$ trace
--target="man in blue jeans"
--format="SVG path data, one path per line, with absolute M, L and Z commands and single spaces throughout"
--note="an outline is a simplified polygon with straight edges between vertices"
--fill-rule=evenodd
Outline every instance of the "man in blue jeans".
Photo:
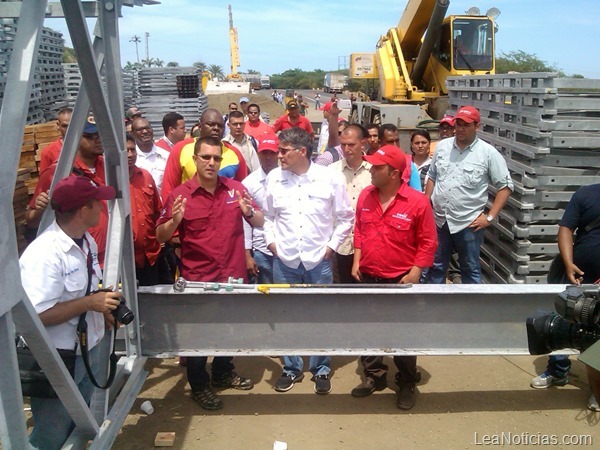
M 274 256 L 273 263 L 273 279 L 275 283 L 331 284 L 333 280 L 332 271 L 332 259 L 341 244 L 350 232 L 354 216 L 346 191 L 344 178 L 342 174 L 311 162 L 312 144 L 313 139 L 309 133 L 296 127 L 283 130 L 279 136 L 279 160 L 281 165 L 271 171 L 267 177 L 264 211 L 265 215 L 265 236 L 268 248 Z M 330 372 L 330 356 L 310 356 L 310 367 L 317 394 L 327 394 L 331 391 Z M 274 389 L 281 392 L 289 391 L 295 383 L 303 380 L 303 359 L 298 356 L 285 356 L 283 372 Z
M 466 106 L 459 109 L 455 117 L 455 137 L 442 140 L 438 144 L 430 167 L 425 194 L 431 199 L 437 228 L 438 244 L 434 263 L 427 277 L 429 283 L 440 284 L 445 283 L 448 265 L 454 248 L 458 254 L 463 284 L 481 284 L 482 278 L 479 258 L 484 229 L 490 226 L 504 206 L 514 187 L 505 161 L 502 156 L 495 148 L 477 137 L 480 121 L 479 111 L 475 108 Z M 488 199 L 488 187 L 491 183 L 498 190 L 490 211 L 485 212 L 485 206 Z

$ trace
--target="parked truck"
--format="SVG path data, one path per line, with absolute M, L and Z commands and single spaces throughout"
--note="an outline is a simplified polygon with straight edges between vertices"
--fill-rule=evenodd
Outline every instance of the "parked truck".
M 270 76 L 266 75 L 264 75 L 260 77 L 260 81 L 261 89 L 269 89 L 271 88 L 270 81 Z
M 402 128 L 413 128 L 421 121 L 432 118 L 439 119 L 448 107 L 446 81 L 447 76 L 493 74 L 495 70 L 494 45 L 495 31 L 494 19 L 500 11 L 493 7 L 485 14 L 480 14 L 479 8 L 472 8 L 464 15 L 445 16 L 451 0 L 409 0 L 399 23 L 379 39 L 375 53 L 355 53 L 351 55 L 350 77 L 354 79 L 379 79 L 379 88 L 376 96 L 377 101 L 352 103 L 351 122 L 370 123 L 381 123 L 384 117 L 386 123 L 393 123 Z M 427 112 L 422 108 L 426 105 Z
M 325 93 L 342 93 L 343 89 L 346 84 L 346 77 L 342 74 L 326 73 L 324 79 L 323 89 Z

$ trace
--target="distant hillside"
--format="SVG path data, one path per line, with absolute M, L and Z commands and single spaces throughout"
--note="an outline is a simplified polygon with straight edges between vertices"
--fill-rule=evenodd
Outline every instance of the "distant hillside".
M 63 50 L 63 63 L 77 63 L 77 60 L 75 54 L 74 49 L 65 46 Z

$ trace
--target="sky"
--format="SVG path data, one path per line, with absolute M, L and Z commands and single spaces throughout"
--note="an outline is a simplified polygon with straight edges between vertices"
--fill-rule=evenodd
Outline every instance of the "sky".
M 131 38 L 136 35 L 143 39 L 138 48 L 141 60 L 146 56 L 145 33 L 149 33 L 149 55 L 165 62 L 176 61 L 182 66 L 188 66 L 197 61 L 222 66 L 226 74 L 230 72 L 228 3 L 232 5 L 234 26 L 237 27 L 241 67 L 237 71 L 245 72 L 251 69 L 269 75 L 296 68 L 305 70 L 322 69 L 326 71 L 344 68 L 350 54 L 356 52 L 373 52 L 380 36 L 390 28 L 396 26 L 406 6 L 406 1 L 298 0 L 261 1 L 219 0 L 162 0 L 162 4 L 135 8 L 124 7 L 120 24 L 121 58 L 124 66 L 128 61 L 136 62 L 136 50 Z M 596 0 L 451 0 L 448 14 L 464 14 L 471 6 L 478 6 L 483 13 L 493 6 L 502 11 L 497 20 L 499 31 L 496 37 L 496 54 L 517 50 L 533 53 L 546 62 L 557 66 L 568 74 L 581 74 L 588 78 L 600 78 L 600 64 L 598 60 L 598 43 L 600 39 L 600 1 Z M 63 19 L 47 19 L 44 25 L 63 32 L 67 46 L 71 46 L 67 28 Z

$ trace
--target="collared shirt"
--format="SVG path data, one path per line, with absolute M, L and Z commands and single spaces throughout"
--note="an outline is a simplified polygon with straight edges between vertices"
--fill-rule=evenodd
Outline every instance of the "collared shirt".
M 256 140 L 252 140 L 255 139 L 245 134 L 241 142 L 239 142 L 229 133 L 222 141 L 228 142 L 234 146 L 239 150 L 243 157 L 245 161 L 248 168 L 248 173 L 253 172 L 259 168 L 260 168 L 260 165 L 257 153 L 257 145 Z
M 86 295 L 88 280 L 87 258 L 90 251 L 93 263 L 92 290 L 97 288 L 101 274 L 98 262 L 98 249 L 92 236 L 86 232 L 82 249 L 54 221 L 48 228 L 27 247 L 20 259 L 21 280 L 28 297 L 38 314 L 48 310 L 59 303 L 81 298 Z M 61 349 L 73 349 L 77 340 L 76 330 L 79 319 L 78 315 L 63 323 L 45 327 L 55 347 Z M 93 348 L 104 335 L 104 315 L 98 312 L 88 311 L 86 317 L 88 325 L 88 349 Z
M 461 151 L 455 144 L 455 138 L 447 138 L 438 143 L 429 171 L 428 176 L 434 183 L 432 201 L 436 224 L 441 228 L 447 221 L 450 233 L 456 233 L 468 227 L 476 217 L 482 213 L 488 198 L 488 187 L 490 183 L 498 189 L 507 187 L 513 192 L 514 186 L 505 161 L 500 153 L 491 145 L 476 137 L 474 142 Z
M 288 170 L 283 170 L 279 167 L 272 170 L 267 177 L 265 212 L 265 229 L 267 244 L 275 243 L 279 259 L 288 267 L 297 268 L 302 263 L 307 270 L 311 270 L 321 262 L 328 247 L 336 251 L 350 232 L 354 215 L 347 196 L 343 176 L 329 168 L 311 163 L 307 172 L 299 176 Z
M 174 145 L 167 137 L 168 136 L 163 136 L 163 137 L 155 141 L 155 145 L 162 149 L 167 151 L 170 152 L 170 151 Z
M 264 210 L 265 200 L 265 191 L 267 175 L 261 167 L 259 169 L 252 173 L 241 182 L 247 189 L 253 200 L 258 204 L 260 208 Z M 264 230 L 264 227 L 252 227 L 245 220 L 244 222 L 245 249 L 250 250 L 257 250 L 268 255 L 273 255 L 267 247 Z
M 97 156 L 95 163 L 94 168 L 88 168 L 77 156 L 73 162 L 72 176 L 85 176 L 91 179 L 97 186 L 105 186 L 105 179 L 104 160 L 103 156 Z M 108 210 L 106 201 L 102 201 L 102 209 L 98 225 L 89 229 L 89 233 L 93 236 L 98 248 L 98 257 L 100 265 L 103 269 L 108 229 Z M 41 174 L 37 184 L 35 192 L 28 206 L 31 209 L 35 209 L 35 200 L 41 192 L 47 192 L 50 188 L 58 162 L 55 162 Z
M 318 144 L 317 145 L 317 152 L 319 155 L 323 153 L 326 149 L 329 137 L 329 122 L 326 118 L 321 125 Z
M 312 135 L 314 135 L 314 131 L 311 123 L 305 116 L 300 115 L 297 122 L 292 124 L 289 119 L 289 115 L 285 114 L 277 119 L 273 126 L 273 130 L 277 133 L 284 130 L 291 128 L 296 127 L 303 129 Z
M 272 127 L 261 120 L 259 120 L 255 126 L 252 122 L 248 121 L 245 122 L 245 130 L 244 128 L 245 133 L 257 139 L 263 134 L 274 133 L 274 131 Z
M 246 189 L 240 182 L 219 176 L 216 191 L 212 194 L 200 186 L 196 176 L 176 188 L 169 195 L 156 226 L 169 221 L 172 217 L 172 205 L 175 198 L 180 195 L 187 200 L 183 219 L 178 228 L 181 244 L 181 276 L 189 281 L 225 282 L 231 277 L 247 279 L 247 273 L 244 244 L 243 215 L 238 202 L 236 191 L 244 195 Z M 254 201 L 252 206 L 258 209 L 258 205 Z
M 176 144 L 171 151 L 166 165 L 162 188 L 159 189 L 163 202 L 165 202 L 172 190 L 177 186 L 194 177 L 196 173 L 196 166 L 193 159 L 195 142 L 198 138 L 190 138 Z M 239 150 L 234 146 L 227 142 L 222 142 L 222 152 L 223 160 L 220 166 L 218 175 L 228 178 L 232 178 L 238 181 L 242 181 L 248 174 L 247 166 L 243 157 Z
M 157 187 L 160 191 L 164 175 L 167 160 L 169 156 L 169 152 L 153 144 L 152 150 L 148 152 L 144 152 L 136 145 L 137 158 L 136 162 L 136 166 L 146 170 L 152 175 Z
M 137 268 L 143 268 L 147 260 L 151 266 L 155 264 L 161 249 L 161 247 L 156 238 L 156 231 L 155 224 L 159 217 L 162 207 L 162 203 L 155 183 L 149 172 L 136 166 L 133 170 L 133 174 L 130 178 L 130 190 L 132 226 L 135 262 Z
M 378 189 L 373 185 L 364 189 L 359 198 L 356 210 L 356 221 L 354 235 L 354 248 L 361 248 L 360 271 L 375 277 L 394 278 L 410 270 L 415 266 L 423 268 L 429 267 L 433 264 L 437 243 L 437 234 L 430 203 L 423 194 L 403 183 L 395 197 L 384 212 L 381 206 Z
M 345 158 L 330 165 L 330 168 L 336 171 L 340 171 L 343 175 L 345 179 L 345 184 L 346 190 L 352 209 L 356 212 L 356 207 L 359 196 L 363 189 L 371 185 L 370 163 L 363 161 L 356 171 L 349 166 Z M 342 255 L 349 255 L 353 254 L 353 245 L 354 233 L 352 228 L 351 232 L 341 245 L 337 252 Z
M 40 157 L 39 168 L 39 172 L 41 173 L 54 163 L 58 161 L 63 144 L 63 140 L 64 139 L 60 138 L 55 141 L 42 148 Z

